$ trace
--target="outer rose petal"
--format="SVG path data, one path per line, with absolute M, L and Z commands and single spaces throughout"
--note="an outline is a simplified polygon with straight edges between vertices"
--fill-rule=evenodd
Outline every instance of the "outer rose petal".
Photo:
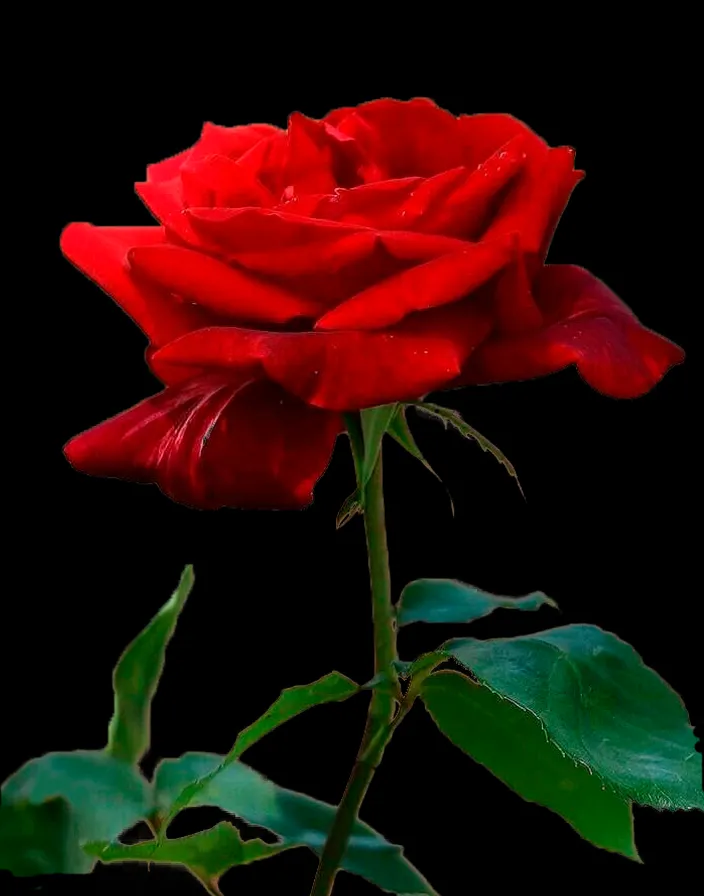
M 510 262 L 515 253 L 513 238 L 473 244 L 466 243 L 464 248 L 455 253 L 447 254 L 421 265 L 415 266 L 375 284 L 325 314 L 315 325 L 315 330 L 379 329 L 398 322 L 411 312 L 427 309 L 458 300 L 483 284 Z
M 320 310 L 319 305 L 266 282 L 245 271 L 236 269 L 206 254 L 177 246 L 163 244 L 132 248 L 128 254 L 128 260 L 133 267 L 166 291 L 185 296 L 218 315 L 265 323 L 282 324 L 300 317 L 314 318 Z
M 670 368 L 684 360 L 684 351 L 665 338 L 643 327 L 630 310 L 605 285 L 586 270 L 572 265 L 550 265 L 543 268 L 534 285 L 536 300 L 546 318 L 546 328 L 519 336 L 489 339 L 471 356 L 455 385 L 480 384 L 529 379 L 552 373 L 574 364 L 587 383 L 601 393 L 617 398 L 634 398 L 649 392 Z
M 265 332 L 234 327 L 215 327 L 192 332 L 157 351 L 151 359 L 152 368 L 164 382 L 174 383 L 203 371 L 215 370 L 264 375 L 311 405 L 332 410 L 354 410 L 400 400 L 413 400 L 450 382 L 458 375 L 467 353 L 487 335 L 488 325 L 486 317 L 478 313 L 473 320 L 465 322 L 466 330 L 462 342 L 445 333 L 407 331 L 400 327 L 393 331 L 379 332 L 346 331 L 293 333 Z
M 227 128 L 206 121 L 203 126 L 200 138 L 193 146 L 174 156 L 147 166 L 147 181 L 152 182 L 167 181 L 177 177 L 182 166 L 187 160 L 195 161 L 211 154 L 223 155 L 235 160 L 265 137 L 281 132 L 278 128 L 267 124 L 257 124 Z
M 187 243 L 197 246 L 202 244 L 207 246 L 207 241 L 203 240 L 200 234 L 191 226 L 191 222 L 183 212 L 186 205 L 181 177 L 177 176 L 170 180 L 139 182 L 135 184 L 135 190 L 140 198 L 154 217 L 179 239 Z
M 202 309 L 177 300 L 167 292 L 135 276 L 126 261 L 129 249 L 146 245 L 165 244 L 164 229 L 159 227 L 98 227 L 84 223 L 74 223 L 65 228 L 61 237 L 61 248 L 66 257 L 111 296 L 146 334 L 152 344 L 161 345 L 188 331 L 214 323 L 216 319 Z
M 547 148 L 547 144 L 540 138 L 525 124 L 511 115 L 500 113 L 479 113 L 471 115 L 460 115 L 458 121 L 458 132 L 461 136 L 465 154 L 464 163 L 469 168 L 476 167 L 485 161 L 507 143 L 517 137 L 527 140 L 533 149 L 540 147 Z
M 522 247 L 525 252 L 538 254 L 545 245 L 573 188 L 583 174 L 574 170 L 574 150 L 568 147 L 559 147 L 529 154 L 522 171 L 502 204 L 497 210 L 493 221 L 484 234 L 484 239 L 514 231 L 520 234 Z
M 203 510 L 226 506 L 245 508 L 299 508 L 311 503 L 313 487 L 326 468 L 341 424 L 338 415 L 304 405 L 270 382 L 232 379 L 209 375 L 166 390 L 69 441 L 64 454 L 76 469 L 89 474 L 157 484 L 171 499 Z

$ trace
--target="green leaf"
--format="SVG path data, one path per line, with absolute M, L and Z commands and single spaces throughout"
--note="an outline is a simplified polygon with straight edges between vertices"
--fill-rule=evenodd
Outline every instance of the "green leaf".
M 381 449 L 383 435 L 387 432 L 399 406 L 395 403 L 366 409 L 361 412 L 361 421 L 364 440 L 364 453 L 361 466 L 361 478 L 357 484 L 362 492 L 370 479 L 376 465 Z
M 291 847 L 281 844 L 268 844 L 260 839 L 243 841 L 238 830 L 231 823 L 223 822 L 210 829 L 182 838 L 167 839 L 163 841 L 150 840 L 130 845 L 123 845 L 119 843 L 94 843 L 86 845 L 85 851 L 104 863 L 132 861 L 150 862 L 183 865 L 215 889 L 219 880 L 230 868 L 247 864 L 275 855 Z
M 268 829 L 280 838 L 282 847 L 306 846 L 320 855 L 335 814 L 335 807 L 299 793 L 280 787 L 241 762 L 226 764 L 223 757 L 211 754 L 189 753 L 177 759 L 163 761 L 155 772 L 156 797 L 160 806 L 167 812 L 192 779 L 206 780 L 207 784 L 194 796 L 192 805 L 217 806 L 251 824 Z M 406 896 L 433 896 L 434 891 L 416 869 L 404 858 L 402 849 L 390 843 L 362 821 L 356 821 L 341 868 L 364 877 L 384 890 Z
M 23 877 L 63 873 L 76 874 L 89 872 L 94 862 L 79 847 L 74 817 L 69 806 L 63 799 L 55 798 L 36 805 L 25 802 L 0 806 L 0 870 L 10 871 L 14 876 Z
M 356 489 L 343 503 L 336 517 L 336 528 L 338 530 L 348 523 L 354 516 L 363 512 L 359 489 Z
M 150 743 L 150 708 L 163 670 L 166 647 L 172 636 L 179 616 L 194 584 L 193 566 L 187 566 L 173 595 L 146 627 L 125 650 L 114 670 L 113 679 L 115 697 L 114 713 L 109 726 L 109 738 L 106 750 L 109 755 L 127 762 L 138 763 L 147 751 Z
M 401 405 L 392 419 L 388 432 L 391 437 L 412 456 L 421 462 L 426 469 L 442 484 L 443 484 L 441 479 L 428 462 L 420 450 L 410 429 L 405 414 L 405 407 Z M 454 504 L 449 492 L 446 488 L 452 514 L 454 515 Z
M 357 515 L 363 513 L 362 493 L 359 484 L 363 481 L 364 441 L 361 413 L 348 413 L 343 415 L 350 444 L 355 470 L 355 479 L 358 484 L 354 491 L 343 503 L 336 517 L 336 529 L 339 530 Z
M 349 437 L 351 450 L 355 471 L 355 478 L 358 483 L 361 479 L 361 473 L 364 454 L 364 437 L 362 428 L 361 417 L 359 413 L 347 413 L 343 415 L 348 437 Z
M 536 610 L 545 604 L 557 608 L 556 603 L 542 592 L 534 592 L 523 597 L 510 597 L 494 595 L 458 581 L 447 579 L 419 579 L 408 584 L 403 590 L 397 606 L 397 620 L 399 627 L 416 622 L 445 623 L 467 623 L 488 615 L 498 608 L 507 608 L 521 610 Z
M 486 452 L 490 453 L 507 471 L 512 478 L 514 478 L 522 496 L 525 497 L 514 467 L 501 450 L 475 429 L 465 422 L 459 413 L 455 410 L 430 403 L 418 402 L 408 405 L 415 407 L 419 412 L 433 418 L 438 419 L 446 426 L 451 425 L 465 437 L 474 441 Z
M 192 804 L 198 793 L 210 784 L 210 778 L 220 774 L 256 742 L 282 724 L 299 714 L 315 706 L 331 702 L 346 700 L 360 690 L 359 686 L 344 676 L 335 671 L 310 684 L 298 686 L 283 690 L 280 696 L 262 716 L 239 734 L 230 752 L 223 758 L 221 766 L 212 770 L 207 779 L 199 778 L 186 783 L 183 790 L 174 800 L 163 828 L 164 833 L 169 823 L 177 813 Z
M 543 726 L 548 737 L 571 759 L 584 765 L 625 798 L 661 809 L 704 809 L 704 793 L 701 788 L 702 759 L 695 749 L 695 737 L 680 696 L 655 672 L 645 665 L 633 648 L 611 634 L 591 625 L 571 625 L 520 637 L 484 641 L 461 639 L 448 642 L 443 648 L 495 692 L 534 714 Z
M 547 739 L 541 724 L 535 716 L 456 672 L 443 671 L 432 674 L 422 685 L 421 698 L 438 727 L 450 741 L 486 768 L 526 800 L 537 803 L 559 814 L 583 837 L 598 846 L 639 860 L 634 841 L 631 803 L 608 788 L 584 766 L 576 764 Z
M 52 753 L 28 762 L 4 783 L 1 792 L 3 809 L 9 807 L 39 806 L 54 798 L 62 798 L 70 808 L 74 845 L 100 840 L 111 841 L 121 833 L 149 815 L 152 807 L 149 785 L 134 767 L 116 759 L 101 751 L 76 751 L 68 753 Z M 59 809 L 45 809 L 45 815 L 38 813 L 38 818 L 49 818 L 52 812 L 61 815 Z M 89 860 L 76 873 L 89 872 L 94 861 Z M 29 861 L 32 855 L 28 845 L 28 852 L 17 861 Z M 40 844 L 46 840 L 45 834 L 40 830 Z

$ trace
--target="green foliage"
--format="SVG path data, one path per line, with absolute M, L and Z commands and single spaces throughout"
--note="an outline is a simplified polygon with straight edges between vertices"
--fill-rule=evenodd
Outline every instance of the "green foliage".
M 608 788 L 584 766 L 576 763 L 547 738 L 539 720 L 535 716 L 457 672 L 443 671 L 431 675 L 421 686 L 421 698 L 438 727 L 454 744 L 490 771 L 523 798 L 549 808 L 563 817 L 577 832 L 597 846 L 617 852 L 634 859 L 638 858 L 634 842 L 631 803 Z
M 207 885 L 212 891 L 217 893 L 219 880 L 229 869 L 273 856 L 290 847 L 278 844 L 267 844 L 260 839 L 243 841 L 238 830 L 231 823 L 223 822 L 210 829 L 189 836 L 161 841 L 151 840 L 129 845 L 117 843 L 93 843 L 86 846 L 85 851 L 104 863 L 119 862 L 140 862 L 159 863 L 184 866 Z
M 370 479 L 380 453 L 383 439 L 400 407 L 395 403 L 362 410 L 359 414 L 345 414 L 345 420 L 350 441 L 355 469 L 357 486 L 354 492 L 345 500 L 336 517 L 336 528 L 339 529 L 352 519 L 355 515 L 363 513 L 363 496 L 364 490 Z
M 445 650 L 467 668 L 490 689 L 532 713 L 544 727 L 547 737 L 574 761 L 579 762 L 628 800 L 661 809 L 704 809 L 701 757 L 695 750 L 695 739 L 687 712 L 678 694 L 655 672 L 645 665 L 633 648 L 611 634 L 591 625 L 571 625 L 515 638 L 489 640 L 459 639 L 445 644 Z
M 358 692 L 359 688 L 354 682 L 335 671 L 310 684 L 285 689 L 271 707 L 258 719 L 239 734 L 232 749 L 223 759 L 220 767 L 212 770 L 207 778 L 190 781 L 173 801 L 170 807 L 165 827 L 172 818 L 189 805 L 193 805 L 198 793 L 209 785 L 211 779 L 220 774 L 256 742 L 280 725 L 297 715 L 317 705 L 344 700 Z
M 509 597 L 494 595 L 458 581 L 446 579 L 420 579 L 410 583 L 404 588 L 397 606 L 397 620 L 399 627 L 416 622 L 445 623 L 468 623 L 485 616 L 500 608 L 507 608 L 521 610 L 536 610 L 545 604 L 556 608 L 556 603 L 542 592 L 534 592 L 523 597 Z
M 405 413 L 405 406 L 399 406 L 396 413 L 392 419 L 388 431 L 389 435 L 414 458 L 421 462 L 426 469 L 442 484 L 442 481 L 438 475 L 433 469 L 420 450 L 410 429 Z M 454 504 L 448 490 L 448 497 L 452 514 L 454 515 Z
M 514 466 L 506 457 L 501 450 L 475 429 L 468 424 L 456 410 L 443 407 L 432 403 L 418 402 L 407 405 L 414 407 L 422 414 L 441 421 L 445 427 L 451 426 L 466 438 L 474 441 L 486 452 L 492 455 L 506 470 L 515 481 L 521 493 L 525 497 Z
M 336 811 L 335 807 L 299 793 L 280 787 L 243 763 L 235 761 L 227 763 L 225 757 L 203 753 L 188 753 L 178 759 L 162 761 L 155 773 L 155 792 L 160 811 L 167 816 L 171 816 L 173 805 L 194 781 L 206 782 L 194 792 L 190 802 L 190 806 L 216 806 L 254 825 L 264 828 L 279 836 L 281 845 L 286 847 L 305 846 L 320 854 Z M 365 823 L 357 820 L 342 865 L 343 870 L 362 876 L 388 892 L 409 896 L 434 894 L 433 890 L 416 869 L 404 858 L 402 849 L 388 842 Z
M 90 871 L 94 863 L 80 848 L 73 814 L 66 800 L 57 797 L 35 805 L 24 801 L 8 805 L 4 801 L 0 808 L 0 870 L 9 871 L 17 877 L 22 877 L 61 873 L 78 874 Z
M 77 751 L 64 753 L 51 753 L 28 762 L 2 785 L 2 811 L 11 810 L 27 834 L 20 838 L 20 848 L 24 843 L 24 851 L 16 857 L 19 863 L 33 862 L 34 836 L 30 836 L 31 826 L 36 820 L 39 849 L 47 851 L 53 862 L 69 865 L 73 873 L 89 872 L 94 862 L 84 855 L 79 858 L 79 846 L 93 840 L 113 840 L 121 833 L 147 817 L 152 807 L 149 785 L 134 767 L 101 751 Z M 58 825 L 55 835 L 49 833 L 48 828 L 53 822 Z
M 109 726 L 109 738 L 106 750 L 113 757 L 137 764 L 150 746 L 150 708 L 163 670 L 166 647 L 174 632 L 178 618 L 193 587 L 194 577 L 192 566 L 186 566 L 174 594 L 147 626 L 124 651 L 114 671 L 113 682 L 115 698 L 115 710 Z

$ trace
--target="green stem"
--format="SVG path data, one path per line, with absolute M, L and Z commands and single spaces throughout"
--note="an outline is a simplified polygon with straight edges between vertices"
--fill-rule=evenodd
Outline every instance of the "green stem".
M 310 896 L 330 896 L 338 870 L 360 808 L 395 726 L 394 721 L 395 699 L 390 689 L 375 689 L 372 694 L 364 733 L 357 757 L 322 853 Z M 364 492 L 364 515 L 373 609 L 375 660 L 375 674 L 388 673 L 396 685 L 397 679 L 392 663 L 396 658 L 396 626 L 392 602 L 384 506 L 381 450 L 374 470 Z

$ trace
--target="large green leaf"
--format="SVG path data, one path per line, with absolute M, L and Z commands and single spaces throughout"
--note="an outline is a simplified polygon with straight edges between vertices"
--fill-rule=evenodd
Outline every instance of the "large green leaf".
M 420 579 L 410 583 L 404 588 L 397 606 L 397 623 L 401 626 L 417 622 L 444 623 L 467 623 L 487 615 L 500 608 L 508 608 L 520 610 L 536 610 L 545 604 L 556 608 L 556 603 L 542 592 L 534 592 L 523 597 L 510 597 L 494 595 L 458 581 L 447 579 Z
M 69 808 L 76 843 L 113 840 L 121 833 L 149 815 L 152 807 L 149 785 L 134 767 L 115 759 L 102 751 L 76 751 L 68 753 L 52 753 L 28 762 L 3 784 L 1 795 L 3 807 L 39 806 L 55 798 L 63 799 Z M 49 819 L 52 811 L 60 816 L 61 809 L 46 809 L 44 815 L 38 813 L 39 818 Z M 79 871 L 89 871 L 93 863 L 90 859 Z M 30 852 L 34 847 L 28 841 L 26 849 Z
M 415 407 L 420 413 L 441 421 L 446 428 L 450 425 L 466 438 L 474 441 L 486 452 L 492 455 L 506 470 L 515 481 L 521 493 L 525 497 L 514 466 L 498 447 L 466 422 L 456 410 L 430 403 L 417 402 L 408 405 Z
M 115 699 L 114 713 L 109 726 L 109 737 L 106 751 L 115 758 L 134 763 L 139 762 L 149 748 L 150 738 L 150 708 L 163 669 L 166 647 L 173 634 L 180 613 L 193 587 L 194 577 L 192 566 L 187 566 L 173 595 L 146 627 L 125 650 L 115 668 L 113 676 Z
M 421 697 L 438 727 L 453 743 L 490 771 L 525 799 L 549 808 L 569 822 L 579 834 L 596 845 L 638 859 L 634 842 L 631 803 L 604 785 L 599 778 L 564 754 L 546 738 L 543 728 L 535 716 L 457 672 L 443 671 L 432 674 L 421 686 Z
M 263 715 L 239 734 L 232 749 L 222 760 L 221 766 L 208 773 L 210 778 L 220 773 L 236 760 L 255 743 L 274 729 L 302 712 L 321 704 L 345 700 L 360 690 L 358 685 L 339 673 L 333 672 L 310 684 L 298 686 L 283 690 L 280 696 Z M 209 779 L 195 779 L 186 783 L 182 792 L 176 796 L 170 808 L 167 823 L 180 811 L 193 803 L 195 796 L 209 783 Z
M 219 880 L 230 868 L 243 865 L 275 855 L 290 847 L 282 844 L 267 844 L 258 839 L 243 841 L 237 829 L 227 822 L 223 822 L 210 829 L 183 838 L 167 839 L 161 842 L 151 840 L 129 845 L 117 843 L 94 843 L 86 845 L 85 851 L 104 863 L 131 861 L 183 865 L 208 884 L 216 893 Z
M 0 806 L 0 870 L 6 870 L 19 877 L 64 873 L 71 874 L 87 873 L 94 863 L 79 846 L 75 820 L 69 805 L 63 799 L 55 798 L 36 805 L 24 802 Z
M 164 813 L 169 814 L 172 806 L 189 783 L 195 779 L 208 782 L 192 797 L 191 805 L 217 806 L 251 824 L 268 829 L 279 837 L 283 847 L 305 846 L 320 855 L 335 814 L 335 807 L 299 793 L 280 787 L 241 762 L 224 763 L 224 757 L 202 753 L 188 753 L 178 759 L 162 761 L 155 772 L 155 789 L 157 802 Z M 430 885 L 404 857 L 402 849 L 390 843 L 366 824 L 358 820 L 355 825 L 342 865 L 343 869 L 364 877 L 386 891 L 407 896 L 435 894 Z
M 548 738 L 573 760 L 579 761 L 625 798 L 661 809 L 704 809 L 701 756 L 695 751 L 695 738 L 684 706 L 680 698 L 658 674 L 645 665 L 633 648 L 611 634 L 591 625 L 571 625 L 526 636 L 492 640 L 459 639 L 446 643 L 445 650 L 494 691 L 534 714 L 544 727 Z

